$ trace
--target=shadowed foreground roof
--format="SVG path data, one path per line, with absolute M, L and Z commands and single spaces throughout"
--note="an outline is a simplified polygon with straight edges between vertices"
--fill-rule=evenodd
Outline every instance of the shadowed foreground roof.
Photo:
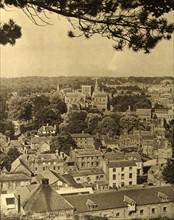
M 127 205 L 124 201 L 124 197 L 126 196 L 133 200 L 138 206 L 141 205 L 158 204 L 163 202 L 159 197 L 157 194 L 162 193 L 166 195 L 168 199 L 165 202 L 174 202 L 174 194 L 173 187 L 167 186 L 163 186 L 165 187 L 156 187 L 146 188 L 134 189 L 124 190 L 112 192 L 100 193 L 84 195 L 78 195 L 64 196 L 64 198 L 72 204 L 79 214 L 80 213 L 92 211 L 88 208 L 87 203 L 87 201 L 90 200 L 94 202 L 96 204 L 97 208 L 96 210 L 103 210 L 119 208 L 127 207 Z
M 73 206 L 68 202 L 60 195 L 48 185 L 46 184 L 42 184 L 38 186 L 32 191 L 28 195 L 22 203 L 23 209 L 24 207 L 25 212 L 34 213 L 53 212 L 73 209 Z

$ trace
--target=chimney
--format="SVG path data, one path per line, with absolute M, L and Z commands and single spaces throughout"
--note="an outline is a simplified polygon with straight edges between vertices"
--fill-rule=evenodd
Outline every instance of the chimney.
M 49 179 L 48 178 L 44 178 L 43 180 L 42 178 L 42 185 L 49 185 Z
M 20 195 L 18 195 L 17 204 L 17 210 L 19 214 L 21 211 L 21 200 Z

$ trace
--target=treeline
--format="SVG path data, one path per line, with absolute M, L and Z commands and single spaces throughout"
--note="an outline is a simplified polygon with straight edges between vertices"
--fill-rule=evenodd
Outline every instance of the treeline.
M 69 87 L 73 89 L 80 89 L 81 85 L 86 85 L 86 84 L 94 86 L 96 77 L 78 76 L 72 76 L 64 77 L 66 76 L 54 77 L 49 77 L 31 76 L 27 76 L 29 77 L 7 78 L 1 78 L 1 86 L 0 91 L 3 92 L 14 92 L 14 91 L 22 95 L 39 92 L 49 92 L 57 89 L 57 84 L 60 84 L 62 88 Z M 134 84 L 138 83 L 151 84 L 158 84 L 163 80 L 171 80 L 174 78 L 170 77 L 127 77 L 129 78 L 121 77 L 100 77 L 98 81 L 99 81 L 99 85 L 105 87 L 106 84 L 116 84 L 122 86 L 122 84 L 126 83 L 130 83 Z

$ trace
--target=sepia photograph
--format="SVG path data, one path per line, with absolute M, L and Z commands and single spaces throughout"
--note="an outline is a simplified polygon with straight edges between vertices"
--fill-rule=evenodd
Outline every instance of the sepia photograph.
M 156 220 L 174 220 L 174 0 L 0 0 L 0 7 L 0 220 Z

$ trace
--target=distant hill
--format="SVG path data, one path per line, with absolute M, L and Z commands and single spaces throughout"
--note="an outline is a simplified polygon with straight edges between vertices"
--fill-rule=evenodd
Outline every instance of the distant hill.
M 17 92 L 21 94 L 25 94 L 33 92 L 50 92 L 56 90 L 58 83 L 60 86 L 60 88 L 70 87 L 74 89 L 79 89 L 82 84 L 86 84 L 93 85 L 95 84 L 95 77 L 86 77 L 74 76 L 66 77 L 68 76 L 52 77 L 30 76 L 26 77 L 10 78 L 1 78 L 0 81 L 0 89 L 1 93 L 6 92 Z M 170 80 L 174 79 L 173 77 L 103 77 L 98 79 L 100 85 L 101 84 L 116 84 L 133 83 L 158 84 L 162 81 L 165 80 Z

